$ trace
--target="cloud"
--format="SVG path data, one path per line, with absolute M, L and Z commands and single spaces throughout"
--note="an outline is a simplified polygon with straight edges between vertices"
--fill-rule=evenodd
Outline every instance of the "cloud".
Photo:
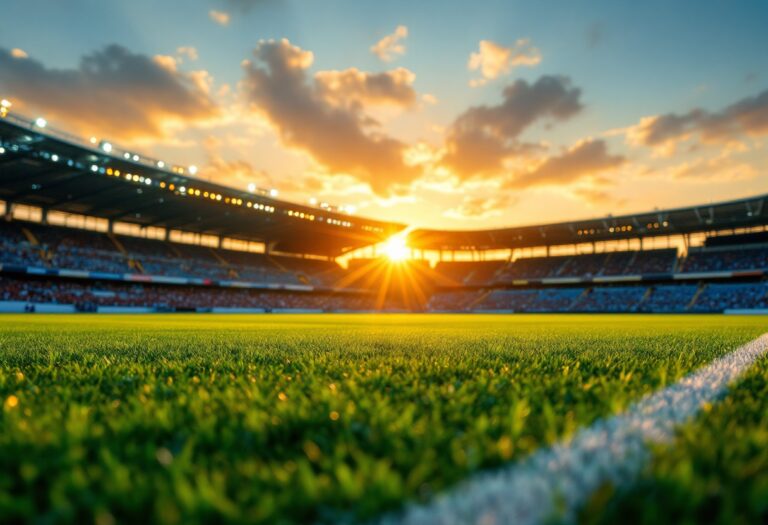
M 716 154 L 708 157 L 700 156 L 692 159 L 688 159 L 676 165 L 661 169 L 661 174 L 674 180 L 694 182 L 704 180 L 711 182 L 730 182 L 755 179 L 759 174 L 753 163 L 743 161 L 744 154 L 749 152 L 748 148 L 740 143 L 734 142 L 717 149 Z
M 513 68 L 519 66 L 535 66 L 541 62 L 541 52 L 531 44 L 529 39 L 525 38 L 517 40 L 513 46 L 505 47 L 488 40 L 480 40 L 479 45 L 479 51 L 471 54 L 468 63 L 468 69 L 472 71 L 478 70 L 483 78 L 470 80 L 470 86 L 475 87 L 483 85 L 489 81 L 510 73 Z
M 307 72 L 314 59 L 313 54 L 291 44 L 286 38 L 280 41 L 261 41 L 254 51 L 255 61 L 244 61 L 243 66 L 245 75 L 241 86 L 253 110 L 265 117 L 276 131 L 284 144 L 305 151 L 319 164 L 333 173 L 353 175 L 368 183 L 373 190 L 379 194 L 390 192 L 395 185 L 409 182 L 419 174 L 418 169 L 405 164 L 403 158 L 405 144 L 383 133 L 378 122 L 365 113 L 365 105 L 373 100 L 382 101 L 402 100 L 402 86 L 392 79 L 408 80 L 408 76 L 398 73 L 384 81 L 375 75 L 376 80 L 370 82 L 356 70 L 319 75 L 313 79 Z M 337 88 L 329 88 L 329 82 L 343 78 Z M 351 98 L 345 101 L 341 95 L 346 91 Z
M 13 48 L 10 52 L 11 56 L 14 58 L 20 59 L 24 59 L 28 58 L 28 54 L 23 50 L 19 48 Z
M 342 71 L 331 70 L 319 72 L 314 76 L 320 97 L 328 103 L 337 106 L 348 105 L 392 105 L 406 108 L 411 107 L 416 103 L 417 96 L 413 86 L 415 75 L 407 69 L 401 68 L 376 74 L 364 72 L 353 67 Z
M 744 136 L 759 136 L 768 135 L 768 89 L 754 96 L 745 98 L 719 111 L 713 112 L 698 108 L 683 114 L 671 113 L 642 118 L 638 124 L 626 130 L 627 141 L 631 144 L 653 147 L 662 152 L 671 153 L 679 143 L 694 138 L 700 139 L 703 143 L 714 144 L 724 144 Z
M 241 159 L 229 161 L 224 159 L 217 155 L 212 155 L 209 159 L 208 163 L 199 171 L 199 177 L 222 184 L 228 184 L 241 189 L 245 189 L 250 184 L 254 184 L 260 188 L 271 188 L 275 186 L 270 175 L 262 170 L 257 169 L 249 162 Z
M 515 177 L 507 183 L 507 187 L 521 188 L 542 185 L 565 185 L 597 175 L 611 169 L 617 168 L 624 164 L 626 160 L 623 156 L 609 154 L 606 142 L 602 140 L 587 139 L 577 143 L 566 151 L 558 155 L 549 157 L 533 170 Z
M 0 48 L 0 88 L 11 98 L 18 98 L 21 105 L 39 112 L 51 120 L 59 120 L 66 129 L 85 134 L 97 133 L 115 139 L 127 140 L 168 137 L 170 128 L 176 125 L 185 125 L 208 120 L 218 115 L 219 109 L 209 95 L 211 78 L 203 71 L 187 73 L 178 71 L 172 57 L 150 57 L 132 52 L 118 45 L 110 45 L 81 58 L 79 66 L 73 69 L 51 69 L 33 58 L 18 59 L 8 50 Z
M 406 48 L 402 41 L 406 39 L 408 35 L 408 28 L 403 25 L 399 25 L 392 34 L 387 35 L 380 40 L 370 48 L 371 52 L 383 61 L 388 62 L 392 61 L 396 58 L 405 54 Z
M 626 199 L 619 199 L 611 193 L 602 189 L 587 187 L 577 187 L 572 190 L 572 195 L 592 205 L 602 205 L 609 204 L 612 210 L 621 207 L 626 203 Z
M 430 105 L 434 105 L 438 104 L 438 98 L 433 94 L 430 93 L 426 93 L 422 95 L 422 100 L 425 104 Z
M 180 59 L 185 58 L 191 61 L 195 61 L 198 60 L 199 56 L 198 52 L 196 48 L 192 46 L 182 46 L 177 48 L 177 53 Z
M 572 86 L 568 77 L 556 76 L 541 76 L 534 84 L 520 79 L 503 90 L 503 100 L 499 105 L 471 107 L 459 116 L 451 125 L 447 132 L 445 163 L 458 175 L 467 178 L 478 175 L 499 173 L 506 158 L 535 150 L 536 146 L 519 142 L 519 136 L 533 123 L 539 121 L 564 121 L 579 113 L 583 107 L 580 101 L 581 89 Z
M 465 196 L 463 200 L 456 206 L 445 211 L 443 215 L 449 218 L 463 220 L 482 220 L 503 215 L 517 200 L 508 194 L 504 194 L 493 196 Z
M 213 21 L 219 25 L 223 26 L 227 26 L 229 23 L 231 18 L 229 13 L 223 11 L 213 10 L 209 10 L 209 18 Z

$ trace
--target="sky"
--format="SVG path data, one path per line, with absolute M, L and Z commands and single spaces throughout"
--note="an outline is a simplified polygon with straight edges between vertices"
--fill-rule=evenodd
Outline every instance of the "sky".
M 31 117 L 44 116 L 52 126 L 87 137 L 96 137 L 174 164 L 199 166 L 199 177 L 244 189 L 250 184 L 278 190 L 281 198 L 303 203 L 326 202 L 358 215 L 440 229 L 480 229 L 559 221 L 705 203 L 768 192 L 768 2 L 739 0 L 657 1 L 487 1 L 197 0 L 129 1 L 67 0 L 2 0 L 0 22 L 0 97 L 13 101 L 12 110 Z

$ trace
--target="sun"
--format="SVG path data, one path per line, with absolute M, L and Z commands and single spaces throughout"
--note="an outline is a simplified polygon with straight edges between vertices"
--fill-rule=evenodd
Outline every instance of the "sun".
M 383 248 L 384 253 L 391 262 L 399 262 L 403 261 L 409 257 L 410 251 L 406 243 L 405 237 L 400 235 L 396 235 L 391 237 L 384 243 Z

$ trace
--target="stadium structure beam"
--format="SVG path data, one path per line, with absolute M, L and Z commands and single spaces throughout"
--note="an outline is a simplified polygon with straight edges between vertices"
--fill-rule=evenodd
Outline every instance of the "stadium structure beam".
M 23 191 L 18 192 L 9 197 L 11 200 L 15 200 L 35 194 L 43 194 L 49 191 L 49 190 L 59 188 L 67 185 L 71 183 L 76 179 L 88 175 L 87 171 L 70 174 L 65 177 L 59 177 L 57 181 L 51 184 L 42 184 L 39 189 L 32 189 L 28 188 Z
M 89 209 L 88 213 L 98 217 L 109 218 L 105 215 L 105 211 L 113 208 L 117 205 L 125 203 L 127 199 L 127 188 L 123 187 L 117 187 L 113 187 L 119 190 L 119 193 L 114 198 L 99 204 L 98 206 L 94 205 Z
M 114 214 L 108 215 L 105 217 L 109 220 L 120 220 L 126 217 L 132 216 L 145 210 L 150 209 L 156 208 L 158 204 L 163 205 L 163 199 L 161 198 L 156 199 L 152 198 L 150 202 L 146 202 L 140 206 L 131 208 Z
M 6 153 L 0 156 L 0 166 L 10 164 L 16 163 L 23 159 L 23 157 L 13 152 L 8 152 L 6 149 Z
M 10 177 L 4 176 L 0 176 L 0 181 L 3 185 L 15 183 L 19 181 L 26 180 L 35 179 L 59 172 L 62 168 L 51 168 L 51 169 L 40 171 L 25 171 L 16 176 Z M 78 170 L 72 169 L 68 169 L 60 176 L 68 176 L 74 173 L 78 173 Z
M 56 201 L 48 206 L 49 209 L 53 209 L 63 204 L 70 204 L 85 201 L 95 196 L 103 196 L 104 194 L 108 194 L 118 189 L 114 186 L 105 186 L 96 191 L 81 195 L 77 197 L 70 199 L 63 199 Z

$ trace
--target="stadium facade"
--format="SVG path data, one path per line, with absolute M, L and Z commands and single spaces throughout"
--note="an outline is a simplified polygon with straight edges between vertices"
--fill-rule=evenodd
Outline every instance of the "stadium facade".
M 0 110 L 0 199 L 5 219 L 0 224 L 0 311 L 327 311 L 574 312 L 700 312 L 761 311 L 768 308 L 768 287 L 764 282 L 768 264 L 768 212 L 764 196 L 698 206 L 560 223 L 475 231 L 410 230 L 406 225 L 352 216 L 327 205 L 309 206 L 284 201 L 268 190 L 244 191 L 195 178 L 195 168 L 170 165 L 95 139 L 85 140 L 51 129 L 44 120 L 22 118 L 3 106 Z M 424 260 L 411 260 L 395 264 L 376 256 L 375 246 L 407 231 L 410 250 L 440 261 L 433 267 Z M 335 259 L 368 248 L 371 258 L 352 258 L 345 269 Z

